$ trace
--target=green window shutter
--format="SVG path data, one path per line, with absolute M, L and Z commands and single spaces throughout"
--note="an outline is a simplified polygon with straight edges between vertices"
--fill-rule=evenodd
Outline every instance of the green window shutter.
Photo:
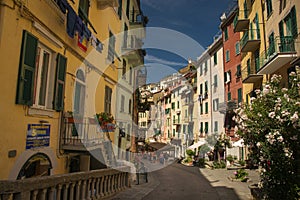
M 231 101 L 231 92 L 229 92 L 228 95 L 228 101 Z
M 55 86 L 54 99 L 54 109 L 57 111 L 61 111 L 63 110 L 64 102 L 64 90 L 65 84 L 66 68 L 67 58 L 60 54 L 58 54 L 57 57 L 56 76 Z
M 208 102 L 206 102 L 205 105 L 205 114 L 208 114 Z
M 280 37 L 284 37 L 284 30 L 283 25 L 283 21 L 280 21 L 279 25 L 279 29 Z
M 20 56 L 19 69 L 18 80 L 17 89 L 16 100 L 16 104 L 28 105 L 32 105 L 33 103 L 34 78 L 35 74 L 36 55 L 38 43 L 38 39 L 34 36 L 25 30 L 24 29 L 23 34 L 21 52 Z
M 291 28 L 292 36 L 295 37 L 298 35 L 297 23 L 297 19 L 296 14 L 295 5 L 291 10 L 290 14 L 291 16 L 292 26 Z
M 238 103 L 241 103 L 242 101 L 242 88 L 239 88 L 238 91 Z
M 257 39 L 260 39 L 260 33 L 259 22 L 258 13 L 256 13 L 255 20 L 256 25 Z
M 248 17 L 248 11 L 247 4 L 246 0 L 245 1 L 243 7 L 244 5 L 244 18 L 247 19 Z

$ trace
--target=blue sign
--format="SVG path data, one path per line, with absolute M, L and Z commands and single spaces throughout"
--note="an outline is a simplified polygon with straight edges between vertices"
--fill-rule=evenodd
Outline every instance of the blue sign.
M 41 147 L 47 147 L 49 146 L 50 136 L 50 124 L 28 124 L 27 133 L 26 145 L 26 149 L 38 148 Z

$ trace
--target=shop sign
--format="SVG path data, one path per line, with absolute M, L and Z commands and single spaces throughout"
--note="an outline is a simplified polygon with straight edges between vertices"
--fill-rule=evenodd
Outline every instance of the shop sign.
M 43 147 L 47 147 L 49 146 L 50 136 L 50 124 L 28 124 L 27 131 L 26 145 L 26 149 L 29 149 Z

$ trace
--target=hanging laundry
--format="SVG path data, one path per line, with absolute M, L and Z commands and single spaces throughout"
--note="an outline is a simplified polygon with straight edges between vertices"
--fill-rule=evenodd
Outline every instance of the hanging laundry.
M 67 34 L 72 38 L 74 38 L 75 29 L 75 25 L 77 20 L 77 15 L 76 13 L 70 5 L 68 5 L 67 8 L 68 12 L 67 15 Z
M 68 2 L 65 0 L 58 0 L 57 3 L 61 11 L 65 14 L 66 14 L 66 11 L 68 6 Z
M 77 15 L 75 26 L 75 32 L 76 32 L 81 36 L 83 35 L 83 31 L 82 33 L 83 27 L 83 23 L 82 19 L 78 16 Z
M 95 49 L 97 46 L 97 39 L 95 35 L 93 34 L 91 34 L 91 44 Z
M 102 53 L 103 48 L 103 44 L 97 39 L 96 46 L 96 50 L 101 53 Z
M 87 25 L 83 24 L 82 29 L 82 36 L 84 36 L 89 42 L 89 40 L 91 37 L 91 32 L 87 27 Z

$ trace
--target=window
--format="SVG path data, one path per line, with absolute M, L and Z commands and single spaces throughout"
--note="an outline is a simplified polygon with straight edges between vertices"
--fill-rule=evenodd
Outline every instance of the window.
M 200 125 L 200 133 L 203 133 L 203 122 L 201 122 Z
M 106 86 L 105 87 L 105 98 L 104 105 L 105 103 L 104 108 L 106 113 L 111 113 L 111 103 L 112 89 L 110 87 Z
M 205 114 L 208 114 L 208 102 L 206 102 L 205 105 Z
M 181 108 L 180 107 L 180 104 L 178 100 L 177 102 L 177 109 Z
M 109 61 L 113 62 L 114 61 L 115 49 L 115 44 L 116 40 L 115 42 L 115 37 L 111 31 L 109 31 L 109 42 L 108 53 L 108 57 L 107 57 Z
M 88 19 L 89 12 L 90 2 L 89 0 L 80 0 L 79 3 L 79 9 L 78 14 L 81 19 L 86 23 L 84 24 L 87 24 L 89 20 Z
M 123 59 L 122 73 L 122 79 L 126 80 L 126 67 L 127 63 L 126 65 L 126 61 L 127 60 Z
M 175 115 L 173 115 L 173 124 L 176 123 Z
M 208 70 L 208 68 L 207 64 L 208 66 L 207 59 L 204 64 L 204 73 L 206 74 Z
M 175 137 L 175 133 L 176 133 L 174 128 L 173 131 L 173 137 Z
M 205 132 L 207 135 L 209 127 L 208 126 L 208 122 L 205 122 Z
M 260 57 L 259 53 L 259 49 L 257 49 L 254 53 L 255 67 L 256 72 L 259 70 L 260 66 L 260 59 L 259 55 Z
M 171 106 L 174 111 L 175 108 L 175 102 L 172 102 Z
M 47 108 L 45 107 L 51 108 L 52 101 L 53 97 L 53 90 L 54 89 L 52 89 L 50 97 L 48 94 L 48 86 L 51 85 L 53 87 L 54 81 L 54 75 L 53 77 L 54 72 L 52 68 L 52 75 L 50 74 L 51 66 L 52 55 L 51 51 L 46 48 L 42 45 L 38 43 L 38 47 L 36 57 L 35 78 L 34 83 L 35 87 L 34 92 L 34 105 L 38 107 Z
M 200 95 L 204 94 L 203 93 L 203 84 L 200 84 Z
M 224 31 L 224 38 L 226 42 L 228 39 L 228 27 L 226 27 Z
M 64 91 L 66 68 L 67 59 L 63 56 L 61 54 L 57 54 L 56 61 L 56 69 L 54 66 L 54 59 L 52 59 L 54 53 L 39 43 L 37 38 L 30 33 L 24 30 L 23 35 L 19 69 L 17 90 L 16 99 L 16 104 L 27 105 L 31 106 L 34 104 L 38 106 L 43 108 L 54 109 L 57 111 L 63 110 L 64 101 Z
M 258 39 L 260 39 L 260 31 L 259 22 L 258 13 L 256 13 L 255 17 L 254 22 L 256 25 L 257 40 Z
M 132 75 L 133 77 L 133 72 L 132 67 L 130 67 L 129 76 L 129 84 L 132 85 L 132 77 L 133 79 Z
M 246 0 L 245 0 L 244 5 L 244 18 L 247 19 L 248 17 L 248 8 Z
M 132 103 L 131 99 L 129 99 L 128 108 L 128 113 L 131 114 L 132 110 L 131 112 L 132 108 Z
M 237 92 L 238 94 L 238 104 L 242 102 L 242 88 L 239 88 Z
M 218 131 L 218 121 L 215 121 L 214 124 L 214 132 L 217 133 Z
M 208 91 L 208 81 L 206 81 L 205 84 L 205 93 L 209 92 Z
M 119 0 L 118 4 L 119 2 L 118 13 L 119 19 L 121 19 L 122 15 L 122 0 Z
M 235 45 L 235 54 L 238 55 L 240 54 L 240 44 L 238 41 Z
M 248 59 L 247 62 L 247 71 L 248 77 L 251 73 L 252 74 L 251 66 L 250 59 Z
M 199 70 L 199 75 L 201 76 L 203 74 L 203 70 L 202 65 L 200 65 Z
M 285 9 L 286 5 L 286 0 L 280 0 L 280 13 Z
M 285 34 L 286 36 L 290 36 L 297 37 L 298 33 L 297 23 L 296 14 L 295 5 L 291 10 L 287 17 L 284 20 L 286 27 L 286 34 Z M 280 35 L 281 36 L 283 36 L 284 34 L 284 33 Z M 283 30 L 282 31 L 283 33 Z
M 128 27 L 125 23 L 124 25 L 124 30 L 123 43 L 123 47 L 126 48 L 128 47 Z
M 231 71 L 228 71 L 224 73 L 224 80 L 225 84 L 226 84 L 230 83 L 231 79 Z
M 214 65 L 217 65 L 217 52 L 215 52 L 214 55 Z
M 203 113 L 203 104 L 200 104 L 200 115 L 204 114 Z
M 130 4 L 130 0 L 127 0 L 126 7 L 126 15 L 129 20 L 129 16 Z
M 231 101 L 231 92 L 228 92 L 227 99 L 229 101 Z
M 272 0 L 266 0 L 266 2 L 267 6 L 266 4 L 267 10 L 267 17 L 269 17 L 272 13 L 273 9 L 272 8 Z
M 236 74 L 235 74 L 237 78 L 241 77 L 241 65 L 237 65 L 236 72 Z
M 230 61 L 230 51 L 228 50 L 226 50 L 225 61 L 228 62 Z
M 120 112 L 124 112 L 125 96 L 123 95 L 121 95 L 121 103 Z
M 217 87 L 218 85 L 218 79 L 217 75 L 214 75 L 214 87 Z
M 219 109 L 219 99 L 217 98 L 218 99 L 214 99 L 213 102 L 213 111 L 218 111 Z
M 85 95 L 85 80 L 84 73 L 82 70 L 78 70 L 76 74 L 75 90 L 74 103 L 74 107 L 73 109 L 75 114 L 83 116 L 84 115 L 84 111 Z
M 269 37 L 269 45 L 268 52 L 267 52 L 269 56 L 272 55 L 275 51 L 275 43 L 274 36 L 274 32 L 272 32 Z

